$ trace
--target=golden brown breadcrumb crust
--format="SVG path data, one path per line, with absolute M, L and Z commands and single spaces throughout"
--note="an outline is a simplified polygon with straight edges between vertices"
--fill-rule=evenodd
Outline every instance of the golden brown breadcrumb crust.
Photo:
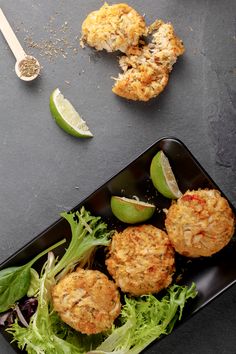
M 108 279 L 106 275 L 98 271 L 92 270 L 84 270 L 79 268 L 74 272 L 70 273 L 60 280 L 52 289 L 52 294 L 53 306 L 63 321 L 76 330 L 86 334 L 95 334 L 110 329 L 115 319 L 120 313 L 121 306 L 119 293 L 114 283 Z
M 119 75 L 112 90 L 116 94 L 122 97 L 133 100 L 147 101 L 152 98 L 158 96 L 164 89 L 168 82 L 169 74 L 178 57 L 184 53 L 184 47 L 182 42 L 175 34 L 173 26 L 158 19 L 149 31 L 155 29 L 156 31 L 153 35 L 151 43 L 147 44 L 142 47 L 137 47 L 129 48 L 127 56 L 121 56 L 119 63 L 124 72 L 125 73 Z
M 110 6 L 106 2 L 99 10 L 91 12 L 84 21 L 82 25 L 82 31 L 81 44 L 86 43 L 92 47 L 94 47 L 98 50 L 102 50 L 104 49 L 110 52 L 119 50 L 125 53 L 129 47 L 138 45 L 139 38 L 146 33 L 147 30 L 144 18 L 130 6 L 124 3 L 115 4 Z
M 165 222 L 167 232 L 173 246 L 177 252 L 185 256 L 191 257 L 210 256 L 219 251 L 228 244 L 234 233 L 235 219 L 232 211 L 226 199 L 220 195 L 220 192 L 216 190 L 206 190 L 188 191 L 174 204 L 169 208 Z
M 165 232 L 151 225 L 128 226 L 122 233 L 117 233 L 113 236 L 111 244 L 109 248 L 109 255 L 106 261 L 107 268 L 117 285 L 123 291 L 135 296 L 158 292 L 162 289 L 168 287 L 172 280 L 172 275 L 175 269 L 174 251 Z

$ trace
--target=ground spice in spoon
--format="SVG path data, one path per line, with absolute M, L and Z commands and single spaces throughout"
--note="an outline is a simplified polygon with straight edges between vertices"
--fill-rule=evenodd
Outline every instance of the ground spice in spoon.
M 26 57 L 26 58 L 22 60 L 19 64 L 20 76 L 23 77 L 31 77 L 37 75 L 40 69 L 40 67 L 36 59 L 31 57 Z

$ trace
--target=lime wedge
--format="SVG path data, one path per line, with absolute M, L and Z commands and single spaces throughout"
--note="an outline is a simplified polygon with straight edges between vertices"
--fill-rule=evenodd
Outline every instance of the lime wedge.
M 93 137 L 93 135 L 90 131 L 85 121 L 81 117 L 69 101 L 63 96 L 58 88 L 51 93 L 50 99 L 50 110 L 53 117 L 58 125 L 65 131 L 71 135 L 82 138 L 86 138 Z
M 165 155 L 163 151 L 159 151 L 154 157 L 152 160 L 150 168 L 150 176 L 153 183 L 153 184 L 158 191 L 164 196 L 171 199 L 176 199 L 181 197 L 182 195 L 181 191 L 180 191 L 176 180 L 168 159 Z
M 155 210 L 155 205 L 136 200 L 137 199 L 130 199 L 125 197 L 113 196 L 111 198 L 111 208 L 114 215 L 121 221 L 125 223 L 132 224 L 133 224 L 145 221 L 152 217 L 153 214 Z

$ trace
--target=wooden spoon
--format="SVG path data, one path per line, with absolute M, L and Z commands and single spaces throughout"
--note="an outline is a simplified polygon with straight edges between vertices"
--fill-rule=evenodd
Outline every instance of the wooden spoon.
M 15 71 L 18 77 L 22 80 L 27 81 L 31 81 L 38 77 L 40 70 L 40 65 L 37 59 L 32 56 L 26 54 L 17 38 L 10 25 L 3 12 L 0 7 L 0 29 L 7 42 L 15 57 L 16 58 Z

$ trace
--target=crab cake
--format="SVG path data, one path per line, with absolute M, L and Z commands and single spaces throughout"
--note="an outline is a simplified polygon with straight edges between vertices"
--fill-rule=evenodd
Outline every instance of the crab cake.
M 171 245 L 167 235 L 165 232 L 151 225 L 141 225 L 128 227 L 122 232 L 115 234 L 109 247 L 109 255 L 106 261 L 107 268 L 117 285 L 123 291 L 135 296 L 159 292 L 162 289 L 168 287 L 172 280 L 172 275 L 175 269 L 174 250 Z
M 106 2 L 99 10 L 91 12 L 84 21 L 82 25 L 82 33 L 81 44 L 86 43 L 92 47 L 94 47 L 98 50 L 102 50 L 104 49 L 109 52 L 113 52 L 119 50 L 125 53 L 130 46 L 135 46 L 139 43 L 139 38 L 147 32 L 144 18 L 135 10 L 131 7 L 124 3 L 109 5 Z
M 114 320 L 120 313 L 121 306 L 119 293 L 114 283 L 107 278 L 107 276 L 100 272 L 95 270 L 84 270 L 79 268 L 74 272 L 70 273 L 60 280 L 52 289 L 52 294 L 53 306 L 63 321 L 76 330 L 86 334 L 93 334 L 105 331 L 111 328 Z
M 165 88 L 168 82 L 169 74 L 178 57 L 184 53 L 184 47 L 182 42 L 175 34 L 173 26 L 158 19 L 149 31 L 155 30 L 151 43 L 147 44 L 140 48 L 138 47 L 129 48 L 128 56 L 121 56 L 119 63 L 124 73 L 120 74 L 119 75 L 112 89 L 114 93 L 124 98 L 133 100 L 146 101 L 159 95 Z
M 165 222 L 167 232 L 171 242 L 176 251 L 182 255 L 191 257 L 210 256 L 219 251 L 225 246 L 227 245 L 233 235 L 235 222 L 233 213 L 226 199 L 220 195 L 220 192 L 216 190 L 199 190 L 195 191 L 188 191 L 174 204 L 169 208 Z

